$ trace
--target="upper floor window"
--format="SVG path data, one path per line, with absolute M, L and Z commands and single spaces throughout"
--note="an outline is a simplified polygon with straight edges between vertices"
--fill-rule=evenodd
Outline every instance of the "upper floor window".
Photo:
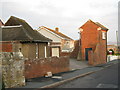
M 69 41 L 65 41 L 67 42 L 64 44 L 69 45 Z
M 102 39 L 106 39 L 106 32 L 102 32 Z

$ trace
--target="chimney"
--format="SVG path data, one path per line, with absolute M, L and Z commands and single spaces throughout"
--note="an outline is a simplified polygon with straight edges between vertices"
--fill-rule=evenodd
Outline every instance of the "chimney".
M 59 32 L 59 28 L 57 26 L 55 29 L 56 32 Z

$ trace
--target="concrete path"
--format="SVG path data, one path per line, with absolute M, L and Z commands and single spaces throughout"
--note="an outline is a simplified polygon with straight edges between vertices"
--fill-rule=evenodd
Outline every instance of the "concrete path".
M 70 59 L 70 70 L 78 69 L 82 69 L 90 66 L 89 64 L 88 66 L 88 61 L 79 61 L 76 59 L 71 59 L 70 57 L 69 61 Z

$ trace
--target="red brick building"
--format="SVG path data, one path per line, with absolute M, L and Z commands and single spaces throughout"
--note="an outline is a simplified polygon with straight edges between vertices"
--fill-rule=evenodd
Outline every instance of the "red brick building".
M 80 49 L 81 47 L 82 60 L 87 60 L 89 63 L 90 64 L 94 65 L 97 64 L 105 63 L 107 59 L 107 33 L 108 29 L 99 23 L 97 22 L 93 22 L 92 20 L 88 20 L 86 23 L 79 28 L 80 30 L 81 42 L 79 43 L 81 43 L 80 47 L 81 45 Z

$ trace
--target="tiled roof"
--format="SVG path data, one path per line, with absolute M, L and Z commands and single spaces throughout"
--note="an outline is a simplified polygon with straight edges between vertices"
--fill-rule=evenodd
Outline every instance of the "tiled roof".
M 6 25 L 1 28 L 3 29 L 0 29 L 1 30 L 2 30 L 0 33 L 2 33 L 2 40 L 5 41 L 27 41 L 42 42 L 48 42 L 52 40 L 50 39 L 49 39 L 42 35 L 37 31 L 33 30 L 29 24 L 25 22 L 26 21 L 12 16 L 11 16 L 9 20 L 4 24 Z
M 56 31 L 52 29 L 48 28 L 44 26 L 40 26 L 56 34 L 61 37 L 67 39 L 72 40 L 74 40 L 69 37 L 58 31 Z
M 81 28 L 83 26 L 89 21 L 100 27 L 101 27 L 102 30 L 108 30 L 108 28 L 107 28 L 98 22 L 93 22 L 93 21 L 89 19 L 85 24 L 80 27 Z
M 95 24 L 96 24 L 104 30 L 108 30 L 108 28 L 107 28 L 98 22 L 95 22 Z

